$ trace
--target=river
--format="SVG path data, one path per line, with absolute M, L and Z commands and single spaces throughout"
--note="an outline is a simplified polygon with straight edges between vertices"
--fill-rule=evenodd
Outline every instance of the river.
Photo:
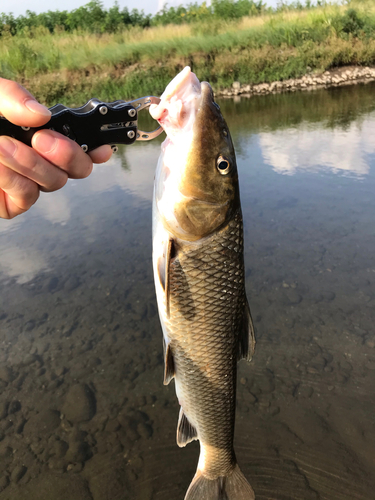
M 310 92 L 218 101 L 230 127 L 237 154 L 245 233 L 246 286 L 257 333 L 257 351 L 251 364 L 239 363 L 235 446 L 239 464 L 255 490 L 257 500 L 373 500 L 375 488 L 375 251 L 375 83 Z M 0 500 L 182 500 L 195 471 L 199 449 L 197 442 L 179 450 L 175 440 L 178 410 L 173 384 L 163 386 L 162 336 L 155 301 L 151 263 L 151 202 L 153 177 L 161 140 L 121 148 L 106 165 L 96 166 L 92 175 L 83 181 L 71 180 L 59 193 L 43 194 L 37 204 L 26 214 L 11 221 L 0 220 Z

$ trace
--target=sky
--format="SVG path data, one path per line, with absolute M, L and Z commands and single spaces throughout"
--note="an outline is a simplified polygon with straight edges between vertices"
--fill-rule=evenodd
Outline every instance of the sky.
M 27 9 L 38 13 L 45 12 L 49 10 L 66 10 L 70 11 L 88 3 L 89 0 L 64 0 L 64 2 L 51 0 L 13 0 L 9 2 L 5 0 L 0 0 L 0 13 L 9 13 L 11 12 L 16 16 L 25 14 Z M 163 0 L 118 0 L 121 9 L 126 6 L 130 10 L 136 8 L 140 10 L 144 10 L 146 14 L 148 13 L 155 14 L 163 4 Z M 185 1 L 181 0 L 166 0 L 169 6 L 176 6 L 182 4 L 192 3 L 196 0 L 189 0 Z M 114 0 L 103 0 L 102 3 L 106 8 L 110 7 L 114 4 Z M 278 0 L 266 0 L 267 6 L 276 6 Z

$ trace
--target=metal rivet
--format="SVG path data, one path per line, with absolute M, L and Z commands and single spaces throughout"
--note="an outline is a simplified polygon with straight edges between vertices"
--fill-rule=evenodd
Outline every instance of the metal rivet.
M 88 145 L 84 144 L 82 144 L 81 147 L 84 152 L 87 152 L 88 150 Z
M 114 154 L 115 153 L 118 151 L 118 146 L 116 145 L 112 145 L 111 148 Z
M 128 112 L 129 116 L 132 118 L 134 118 L 136 114 L 136 110 L 134 109 L 130 109 Z
M 23 129 L 21 130 L 28 131 L 30 130 L 30 127 L 20 127 Z
M 108 110 L 109 109 L 105 106 L 101 106 L 99 109 L 99 112 L 103 115 L 107 114 Z
M 127 132 L 127 134 L 128 138 L 133 139 L 135 136 L 135 132 L 131 130 Z
M 69 135 L 70 133 L 70 129 L 69 125 L 65 124 L 64 124 L 62 128 L 62 130 L 65 135 Z

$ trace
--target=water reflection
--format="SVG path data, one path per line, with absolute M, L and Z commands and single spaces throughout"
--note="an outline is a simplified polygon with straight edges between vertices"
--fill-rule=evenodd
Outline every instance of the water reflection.
M 96 193 L 101 193 L 117 189 L 130 192 L 142 199 L 149 201 L 152 195 L 153 183 L 154 164 L 160 149 L 159 144 L 147 144 L 142 148 L 137 145 L 132 148 L 120 148 L 118 153 L 113 156 L 105 165 L 96 165 L 94 174 L 85 181 L 84 192 L 82 193 L 81 181 L 70 181 L 69 189 L 63 189 L 52 195 L 41 193 L 41 198 L 33 209 L 35 218 L 43 218 L 53 223 L 65 224 L 72 217 L 71 206 L 71 200 L 73 193 L 77 196 L 92 199 Z M 13 223 L 4 225 L 3 230 L 12 227 Z M 128 175 L 123 175 L 125 170 Z
M 18 284 L 26 283 L 31 280 L 41 272 L 47 270 L 49 266 L 43 256 L 32 250 L 30 251 L 24 248 L 20 248 L 16 246 L 10 246 L 1 252 L 0 271 L 3 274 L 9 277 L 15 277 Z
M 359 124 L 355 122 L 350 124 L 345 130 L 339 129 L 315 129 L 307 124 L 303 124 L 297 128 L 270 132 L 263 132 L 259 134 L 259 143 L 265 163 L 270 164 L 276 173 L 292 175 L 299 171 L 321 172 L 328 171 L 361 177 L 367 175 L 370 170 L 370 160 L 367 156 L 375 153 L 374 128 L 375 114 L 371 114 L 368 119 Z
M 71 210 L 67 190 L 60 190 L 52 195 L 45 193 L 41 193 L 40 199 L 33 209 L 35 218 L 43 218 L 49 222 L 63 225 L 67 223 L 71 216 Z
M 236 449 L 240 466 L 253 485 L 258 500 L 274 499 L 281 500 L 373 500 L 375 431 L 373 426 L 375 370 L 374 306 L 375 294 L 374 219 L 375 215 L 374 86 L 357 87 L 329 91 L 220 102 L 232 133 L 238 155 L 245 228 L 246 283 L 258 336 L 257 352 L 251 365 L 239 363 Z M 0 221 L 0 500 L 129 500 L 165 500 L 183 498 L 197 464 L 198 448 L 196 442 L 180 451 L 175 442 L 178 408 L 173 386 L 162 386 L 162 346 L 151 272 L 151 200 L 153 177 L 161 140 L 121 149 L 108 165 L 97 166 L 91 178 L 71 182 L 59 193 L 45 195 L 29 213 L 12 221 Z
M 7 235 L 1 242 L 2 248 L 0 266 L 0 272 L 5 276 L 14 277 L 18 283 L 25 283 L 35 278 L 40 271 L 45 271 L 49 269 L 50 249 L 46 250 L 43 245 L 37 249 L 32 249 L 32 241 L 27 249 L 23 243 L 19 248 L 17 243 L 10 245 L 9 232 L 19 231 L 14 240 L 23 240 L 22 234 L 32 221 L 39 232 L 41 226 L 44 233 L 43 238 L 47 239 L 51 230 L 47 229 L 48 225 L 42 226 L 43 220 L 55 226 L 54 231 L 58 230 L 57 226 L 64 226 L 71 221 L 72 227 L 82 224 L 80 237 L 91 243 L 95 243 L 97 236 L 97 225 L 99 221 L 98 213 L 94 210 L 96 194 L 113 191 L 131 194 L 133 208 L 139 203 L 150 202 L 152 196 L 155 162 L 160 150 L 160 144 L 146 144 L 141 147 L 137 144 L 131 149 L 120 148 L 118 154 L 112 157 L 107 164 L 94 166 L 94 174 L 83 181 L 69 181 L 69 185 L 55 193 L 41 193 L 40 198 L 31 211 L 24 216 L 10 221 L 0 220 L 0 234 Z M 105 211 L 109 208 L 104 204 L 98 204 L 99 210 Z M 82 206 L 87 204 L 87 210 L 82 211 Z M 81 220 L 78 224 L 74 221 L 77 217 Z
M 120 188 L 125 191 L 129 191 L 142 199 L 150 201 L 152 194 L 155 165 L 155 158 L 159 156 L 160 144 L 152 144 L 138 145 L 132 148 L 120 148 L 118 153 L 106 164 L 101 166 L 96 166 L 96 175 L 89 178 L 87 185 L 87 192 L 91 193 L 107 191 L 116 188 Z M 128 175 L 123 175 L 125 170 Z M 121 164 L 122 169 L 117 168 Z

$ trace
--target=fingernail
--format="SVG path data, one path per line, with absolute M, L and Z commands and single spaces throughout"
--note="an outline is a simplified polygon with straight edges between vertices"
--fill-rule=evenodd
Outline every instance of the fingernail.
M 14 154 L 17 148 L 16 144 L 10 139 L 6 137 L 1 137 L 0 140 L 0 154 L 4 157 L 12 157 Z
M 51 116 L 51 113 L 49 109 L 43 105 L 32 99 L 30 99 L 25 101 L 25 105 L 28 109 L 34 113 L 41 114 L 45 116 Z
M 35 146 L 37 150 L 43 153 L 48 153 L 52 151 L 55 147 L 57 143 L 57 138 L 55 137 L 51 134 L 43 131 L 43 132 L 36 134 L 35 138 L 34 139 L 34 146 Z

